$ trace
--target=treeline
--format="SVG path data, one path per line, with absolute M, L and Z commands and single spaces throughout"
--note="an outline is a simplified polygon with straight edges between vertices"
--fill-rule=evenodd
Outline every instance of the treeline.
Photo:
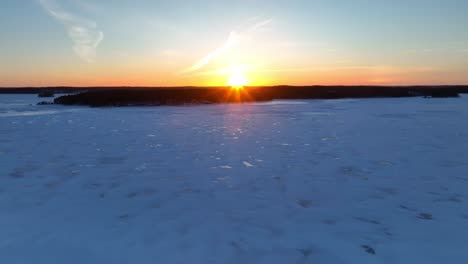
M 71 87 L 23 87 L 19 88 L 17 87 L 13 88 L 5 87 L 0 87 L 0 94 L 39 94 L 44 92 L 48 92 L 54 94 L 65 94 L 82 92 L 87 90 L 91 88 Z
M 58 104 L 69 105 L 110 106 L 129 106 L 202 104 L 249 102 L 264 101 L 268 101 L 280 99 L 328 99 L 361 98 L 406 97 L 429 97 L 433 98 L 448 97 L 458 97 L 460 93 L 468 93 L 468 86 L 396 86 L 392 87 L 388 86 L 273 86 L 269 87 L 248 87 L 238 91 L 227 87 L 213 87 L 209 88 L 189 87 L 157 88 L 134 88 L 124 87 L 87 89 L 87 91 L 76 94 L 62 96 L 55 99 L 54 103 Z

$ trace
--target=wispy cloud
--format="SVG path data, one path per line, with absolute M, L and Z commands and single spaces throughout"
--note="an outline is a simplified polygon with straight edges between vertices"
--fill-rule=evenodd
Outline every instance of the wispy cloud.
M 239 40 L 239 35 L 235 32 L 231 32 L 228 38 L 224 43 L 224 44 L 207 55 L 201 59 L 189 68 L 183 71 L 187 73 L 196 71 L 200 69 L 211 61 L 217 57 L 218 57 L 223 54 L 235 45 Z
M 53 0 L 39 0 L 40 3 L 49 15 L 61 23 L 65 28 L 69 37 L 73 42 L 73 51 L 84 61 L 90 63 L 95 61 L 96 57 L 96 50 L 103 39 L 104 35 L 102 31 L 97 30 L 97 24 L 93 21 L 81 18 L 63 9 Z
M 210 63 L 211 61 L 224 54 L 237 45 L 241 42 L 242 38 L 260 29 L 265 27 L 270 24 L 274 20 L 270 19 L 265 19 L 267 20 L 262 20 L 258 21 L 252 25 L 246 30 L 240 30 L 232 31 L 229 35 L 227 39 L 222 45 L 205 56 L 190 67 L 182 72 L 185 73 L 189 73 L 197 71 L 201 69 L 206 65 Z
M 250 28 L 248 31 L 249 33 L 265 27 L 273 22 L 273 19 L 265 19 L 267 20 L 263 20 L 256 23 L 251 27 Z

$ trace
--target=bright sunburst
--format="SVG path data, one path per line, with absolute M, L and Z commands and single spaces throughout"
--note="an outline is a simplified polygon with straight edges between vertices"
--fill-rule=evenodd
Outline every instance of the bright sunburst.
M 247 85 L 248 83 L 248 81 L 243 72 L 239 71 L 235 71 L 231 72 L 229 77 L 228 84 L 230 86 L 233 88 L 239 89 Z

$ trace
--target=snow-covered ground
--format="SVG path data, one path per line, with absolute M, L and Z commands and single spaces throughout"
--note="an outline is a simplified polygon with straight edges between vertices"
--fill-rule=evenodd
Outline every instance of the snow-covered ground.
M 426 99 L 418 98 L 386 99 L 281 101 L 268 103 L 171 107 L 100 108 L 28 105 L 42 100 L 32 95 L 0 95 L 0 263 L 10 264 L 75 263 L 270 263 L 468 263 L 468 98 L 452 99 Z

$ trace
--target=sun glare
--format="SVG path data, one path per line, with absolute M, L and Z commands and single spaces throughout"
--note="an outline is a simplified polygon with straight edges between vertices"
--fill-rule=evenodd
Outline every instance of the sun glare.
M 228 84 L 230 86 L 233 88 L 239 89 L 242 88 L 248 84 L 248 80 L 247 79 L 243 73 L 239 71 L 235 71 L 231 73 L 229 77 Z

